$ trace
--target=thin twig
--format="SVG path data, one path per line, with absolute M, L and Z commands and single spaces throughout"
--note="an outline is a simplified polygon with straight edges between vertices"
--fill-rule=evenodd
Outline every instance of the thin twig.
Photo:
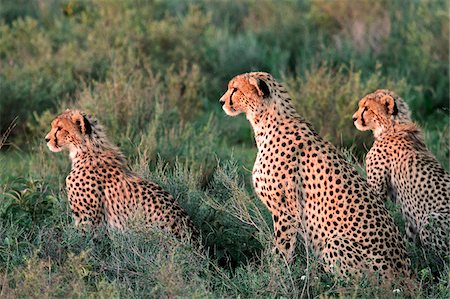
M 1 137 L 0 142 L 0 149 L 5 145 L 7 144 L 6 141 L 10 134 L 17 124 L 17 121 L 18 117 L 16 116 L 12 121 L 6 130 Z

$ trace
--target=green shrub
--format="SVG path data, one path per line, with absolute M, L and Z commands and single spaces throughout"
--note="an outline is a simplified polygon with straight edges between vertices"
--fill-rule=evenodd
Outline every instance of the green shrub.
M 258 199 L 248 194 L 237 164 L 233 161 L 221 163 L 215 162 L 212 176 L 206 184 L 201 174 L 187 163 L 177 163 L 173 172 L 160 160 L 156 169 L 151 172 L 145 171 L 144 175 L 161 186 L 175 196 L 202 232 L 203 242 L 213 257 L 218 260 L 220 265 L 233 268 L 252 259 L 253 255 L 261 251 L 261 244 L 271 243 L 271 232 L 267 223 L 271 223 L 267 210 Z
M 104 280 L 98 281 L 93 287 L 86 282 L 86 278 L 91 274 L 91 267 L 88 263 L 86 251 L 78 255 L 71 254 L 67 260 L 60 266 L 51 260 L 40 259 L 36 253 L 25 261 L 25 265 L 17 268 L 10 274 L 8 282 L 4 283 L 2 290 L 2 295 L 6 298 L 41 298 L 84 297 L 107 298 L 119 298 L 119 292 L 117 286 Z
M 433 153 L 444 168 L 449 172 L 450 166 L 449 162 L 450 154 L 450 119 L 448 115 L 442 116 L 442 121 L 437 120 L 435 123 L 427 123 L 424 125 L 422 125 L 425 137 L 425 142 L 429 150 Z M 445 114 L 442 111 L 441 114 Z
M 360 161 L 370 146 L 372 133 L 355 130 L 351 118 L 358 100 L 367 93 L 379 88 L 391 88 L 409 103 L 414 117 L 424 129 L 427 145 L 448 170 L 449 146 L 448 17 L 446 1 L 311 1 L 229 0 L 163 1 L 133 0 L 115 1 L 21 1 L 3 0 L 0 4 L 0 197 L 0 275 L 3 279 L 0 293 L 2 297 L 260 297 L 408 297 L 404 292 L 396 295 L 366 279 L 346 283 L 322 271 L 320 261 L 300 243 L 296 250 L 297 261 L 289 267 L 272 253 L 273 244 L 270 214 L 251 190 L 251 170 L 256 152 L 250 125 L 243 115 L 232 119 L 224 114 L 218 102 L 230 79 L 239 73 L 257 70 L 268 71 L 287 86 L 298 110 L 325 138 L 342 147 L 349 161 L 361 171 Z M 175 196 L 201 230 L 206 251 L 200 253 L 160 232 L 144 233 L 138 229 L 125 233 L 102 230 L 83 234 L 74 227 L 65 192 L 65 176 L 71 171 L 68 153 L 51 153 L 43 140 L 52 119 L 67 108 L 78 108 L 95 115 L 105 127 L 109 138 L 121 148 L 133 170 L 159 184 Z M 417 297 L 449 298 L 448 263 L 438 269 L 416 244 L 407 243 L 417 279 Z M 400 227 L 402 220 L 396 206 L 390 209 Z
M 52 206 L 55 199 L 49 192 L 48 187 L 43 182 L 35 181 L 28 181 L 24 179 L 16 179 L 6 188 L 0 198 L 1 208 L 0 206 L 1 220 L 14 223 L 24 227 L 29 228 L 33 225 L 37 225 L 45 222 L 46 218 L 52 213 Z
M 393 81 L 383 78 L 380 72 L 381 66 L 377 66 L 372 75 L 366 80 L 362 79 L 361 71 L 356 70 L 352 67 L 341 67 L 337 69 L 325 65 L 313 69 L 305 74 L 304 78 L 300 76 L 296 78 L 292 78 L 288 77 L 283 80 L 287 86 L 289 92 L 293 99 L 298 112 L 307 120 L 311 122 L 319 133 L 334 144 L 349 147 L 353 146 L 357 149 L 362 148 L 363 141 L 368 142 L 367 134 L 359 132 L 353 125 L 352 116 L 357 109 L 359 100 L 365 95 L 381 87 L 394 90 L 399 94 L 404 94 L 408 90 L 404 80 Z

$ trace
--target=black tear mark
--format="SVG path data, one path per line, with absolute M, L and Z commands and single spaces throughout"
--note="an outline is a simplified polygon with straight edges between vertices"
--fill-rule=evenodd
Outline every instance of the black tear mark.
M 366 126 L 366 121 L 365 123 L 364 115 L 367 110 L 367 107 L 364 107 L 364 108 L 361 115 L 361 124 L 362 126 Z
M 233 105 L 233 103 L 232 98 L 234 94 L 237 90 L 237 88 L 233 88 L 233 90 L 230 96 L 230 107 L 234 106 Z

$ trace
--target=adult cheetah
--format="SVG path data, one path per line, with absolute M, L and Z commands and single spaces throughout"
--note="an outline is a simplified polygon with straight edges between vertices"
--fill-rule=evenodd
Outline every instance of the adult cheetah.
M 180 239 L 196 235 L 196 231 L 190 219 L 170 194 L 157 185 L 140 177 L 129 170 L 124 157 L 117 147 L 112 144 L 106 137 L 103 128 L 95 118 L 77 110 L 67 110 L 52 121 L 51 130 L 45 137 L 49 149 L 54 152 L 59 152 L 65 149 L 69 150 L 72 163 L 72 169 L 66 180 L 68 197 L 76 224 L 96 226 L 104 222 L 115 228 L 123 229 L 131 215 L 142 215 L 145 220 L 145 224 L 151 226 L 156 225 L 163 229 L 167 229 Z
M 395 277 L 409 276 L 409 261 L 400 235 L 382 201 L 373 194 L 365 181 L 331 144 L 323 140 L 314 130 L 311 125 L 298 115 L 285 88 L 274 79 L 270 74 L 262 72 L 252 72 L 236 76 L 228 83 L 228 91 L 219 99 L 227 115 L 235 116 L 243 112 L 253 127 L 258 151 L 252 174 L 254 188 L 258 196 L 272 213 L 276 251 L 281 251 L 288 261 L 292 260 L 298 231 L 324 262 L 326 270 L 344 277 L 377 272 L 384 278 L 390 280 Z
M 368 182 L 375 192 L 384 198 L 391 192 L 393 199 L 399 204 L 406 223 L 406 232 L 408 237 L 415 241 L 418 235 L 421 244 L 443 257 L 448 257 L 450 242 L 450 176 L 426 147 L 420 128 L 411 120 L 410 111 L 404 100 L 391 91 L 387 90 L 379 90 L 367 95 L 360 100 L 358 111 L 352 116 L 356 128 L 362 131 L 372 130 L 375 140 L 373 145 L 366 157 L 366 166 Z

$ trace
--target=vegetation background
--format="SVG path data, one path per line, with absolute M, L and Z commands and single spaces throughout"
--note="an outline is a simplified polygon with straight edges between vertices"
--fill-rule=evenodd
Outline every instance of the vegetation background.
M 151 297 L 311 297 L 348 296 L 372 298 L 403 297 L 409 291 L 404 289 L 397 293 L 366 280 L 346 283 L 322 272 L 320 262 L 300 244 L 297 250 L 298 259 L 289 267 L 271 253 L 272 239 L 270 215 L 254 194 L 250 185 L 251 170 L 256 151 L 250 127 L 244 116 L 229 119 L 221 110 L 218 100 L 225 91 L 229 80 L 236 74 L 257 70 L 270 72 L 288 87 L 298 110 L 327 139 L 342 149 L 348 158 L 363 173 L 363 158 L 372 142 L 371 133 L 356 131 L 350 118 L 362 96 L 379 88 L 391 88 L 405 99 L 412 109 L 414 119 L 424 128 L 427 145 L 447 170 L 449 158 L 449 2 L 444 0 L 313 1 L 157 0 L 78 1 L 74 0 L 1 0 L 0 5 L 0 137 L 0 294 L 1 298 L 30 297 L 132 298 Z M 43 140 L 52 119 L 68 107 L 81 109 L 97 116 L 107 129 L 110 137 L 125 153 L 133 170 L 159 184 L 176 196 L 202 231 L 205 251 L 199 252 L 161 232 L 143 233 L 137 228 L 126 233 L 109 232 L 107 237 L 83 236 L 72 224 L 65 188 L 65 177 L 71 169 L 68 155 L 50 153 Z M 414 244 L 408 243 L 417 289 L 411 291 L 414 297 L 449 298 L 450 267 L 438 263 Z M 401 229 L 403 225 L 398 209 L 387 203 Z

